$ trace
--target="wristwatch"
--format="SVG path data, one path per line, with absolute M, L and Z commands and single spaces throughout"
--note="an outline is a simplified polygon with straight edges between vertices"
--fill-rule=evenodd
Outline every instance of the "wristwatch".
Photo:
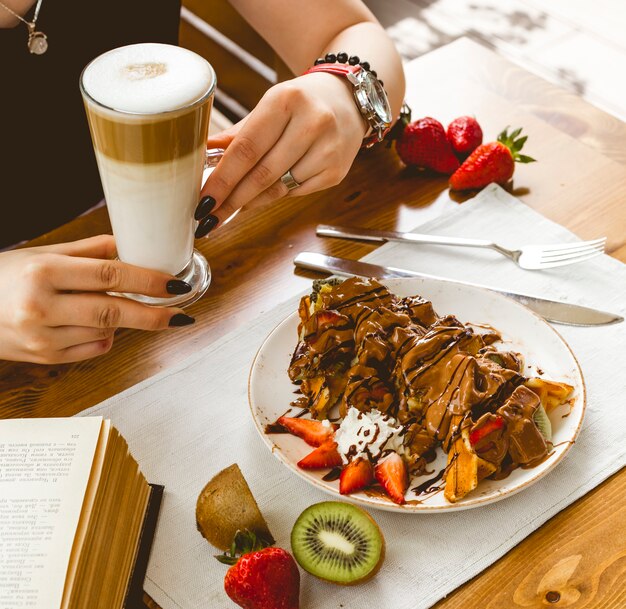
M 370 71 L 359 65 L 350 65 L 338 63 L 321 63 L 310 68 L 304 73 L 327 72 L 345 78 L 351 86 L 356 105 L 369 126 L 362 145 L 367 148 L 382 140 L 391 127 L 392 119 L 391 108 L 384 88 L 376 76 Z

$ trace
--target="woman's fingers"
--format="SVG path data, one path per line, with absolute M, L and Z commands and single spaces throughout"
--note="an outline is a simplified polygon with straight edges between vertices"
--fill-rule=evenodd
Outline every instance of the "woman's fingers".
M 300 183 L 299 187 L 289 190 L 287 194 L 291 196 L 304 196 L 339 184 L 347 174 L 351 166 L 353 157 L 343 153 L 335 147 L 330 147 L 320 142 L 313 146 L 306 155 L 302 158 L 292 167 L 291 172 L 294 179 Z
M 291 121 L 287 126 L 278 142 L 240 181 L 223 203 L 231 212 L 240 208 L 252 201 L 259 195 L 272 187 L 289 170 L 293 168 L 305 155 L 311 146 L 311 138 L 307 137 L 306 129 L 297 121 Z M 315 169 L 308 167 L 303 167 L 301 172 L 297 174 L 297 182 L 303 182 L 313 174 L 304 172 Z M 285 194 L 287 189 L 286 188 L 273 189 L 278 199 Z M 220 217 L 225 218 L 229 216 L 220 213 Z
M 28 272 L 32 274 L 39 274 L 55 289 L 61 291 L 88 291 L 105 292 L 109 291 L 135 293 L 157 297 L 166 297 L 172 294 L 180 294 L 190 291 L 190 286 L 168 274 L 127 264 L 117 260 L 87 258 L 49 254 L 38 257 L 32 262 Z
M 82 360 L 107 352 L 111 348 L 117 327 L 125 327 L 149 330 L 156 330 L 174 326 L 190 325 L 195 320 L 178 309 L 155 308 L 122 298 L 93 294 L 66 294 L 55 297 L 55 305 L 46 322 L 49 325 L 32 328 L 24 334 L 20 343 L 24 361 L 50 364 Z
M 116 328 L 101 328 L 69 325 L 63 326 L 47 328 L 50 344 L 54 345 L 55 349 L 59 350 L 86 343 L 107 340 L 114 336 Z
M 307 194 L 336 184 L 344 177 L 359 149 L 366 124 L 354 110 L 347 87 L 337 77 L 322 74 L 294 80 L 276 86 L 264 97 L 243 126 L 239 128 L 219 165 L 208 179 L 203 191 L 205 198 L 196 216 L 200 223 L 196 231 L 196 238 L 203 237 L 243 207 L 260 205 L 286 195 L 295 196 Z M 281 178 L 288 170 L 301 186 L 290 190 L 281 183 Z M 211 141 L 212 145 L 228 145 L 224 142 Z M 277 138 L 276 124 L 280 125 L 282 130 Z M 349 112 L 344 112 L 344 106 L 349 107 Z
M 20 343 L 25 356 L 23 360 L 46 364 L 61 363 L 91 357 L 108 351 L 113 343 L 115 328 L 93 328 L 74 326 L 63 326 L 56 328 L 43 328 L 33 336 L 27 337 Z M 81 349 L 73 349 L 84 345 L 90 345 Z M 78 358 L 72 355 L 78 353 Z
M 116 247 L 113 235 L 99 235 L 96 236 L 71 242 L 46 246 L 44 249 L 50 252 L 62 254 L 70 256 L 77 256 L 104 259 L 113 258 L 116 254 Z
M 281 136 L 290 119 L 290 114 L 285 107 L 281 107 L 282 96 L 271 90 L 261 101 L 257 107 L 247 118 L 226 150 L 223 159 L 209 177 L 202 190 L 202 196 L 211 196 L 217 203 L 217 207 L 226 200 L 245 175 L 249 172 L 276 143 Z
M 257 195 L 250 201 L 245 203 L 246 209 L 262 206 L 287 195 L 292 196 L 299 196 L 309 194 L 338 184 L 343 178 L 349 168 L 349 164 L 340 162 L 333 150 L 329 150 L 323 143 L 317 143 L 311 147 L 301 159 L 295 164 L 291 170 L 294 179 L 299 182 L 300 186 L 291 190 L 279 179 L 262 192 Z M 221 224 L 238 210 L 228 200 L 213 214 L 216 219 L 215 225 Z
M 121 297 L 110 296 L 102 294 L 79 293 L 81 294 L 62 294 L 57 296 L 54 310 L 46 321 L 48 326 L 64 326 L 69 324 L 94 328 L 130 328 L 144 330 L 159 330 L 171 327 L 176 327 L 193 324 L 195 320 L 178 308 L 153 307 Z
M 76 345 L 60 350 L 49 359 L 53 360 L 44 363 L 55 363 L 59 364 L 80 361 L 92 358 L 107 353 L 112 347 L 114 339 L 112 335 L 110 338 Z
M 229 128 L 217 134 L 208 137 L 207 142 L 207 150 L 218 149 L 227 149 L 247 119 L 247 116 L 243 119 Z M 195 210 L 194 215 L 195 220 L 200 222 L 207 217 L 216 206 L 217 202 L 213 196 L 205 195 L 200 198 L 198 205 Z
M 234 138 L 244 125 L 248 117 L 247 116 L 242 119 L 228 128 L 220 132 L 213 135 L 209 135 L 207 139 L 207 149 L 218 148 L 226 149 L 232 142 Z

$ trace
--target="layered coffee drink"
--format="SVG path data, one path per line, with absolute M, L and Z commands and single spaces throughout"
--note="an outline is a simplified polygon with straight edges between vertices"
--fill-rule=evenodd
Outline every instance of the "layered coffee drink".
M 192 262 L 195 223 L 193 217 L 198 200 L 205 160 L 209 119 L 215 85 L 215 74 L 209 63 L 191 51 L 170 45 L 147 43 L 114 49 L 93 60 L 85 69 L 81 77 L 81 86 L 99 170 L 120 259 L 124 262 L 181 276 Z

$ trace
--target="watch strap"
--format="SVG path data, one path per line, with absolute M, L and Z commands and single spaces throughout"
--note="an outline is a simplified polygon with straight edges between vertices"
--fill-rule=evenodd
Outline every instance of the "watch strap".
M 319 72 L 324 72 L 334 74 L 338 76 L 346 76 L 349 74 L 356 74 L 363 69 L 358 65 L 353 66 L 345 64 L 336 64 L 323 63 L 325 64 L 320 64 L 310 67 L 304 74 Z

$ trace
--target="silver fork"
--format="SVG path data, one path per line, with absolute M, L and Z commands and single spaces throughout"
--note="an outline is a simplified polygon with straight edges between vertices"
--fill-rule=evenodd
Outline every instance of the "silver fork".
M 603 253 L 606 241 L 605 237 L 593 240 L 559 245 L 533 245 L 525 246 L 515 250 L 508 249 L 488 240 L 470 239 L 413 233 L 407 233 L 359 228 L 352 228 L 323 225 L 318 225 L 316 233 L 319 236 L 333 237 L 380 242 L 394 241 L 427 244 L 448 245 L 465 247 L 486 248 L 494 250 L 518 264 L 521 268 L 529 270 L 548 269 L 577 263 L 590 259 Z

